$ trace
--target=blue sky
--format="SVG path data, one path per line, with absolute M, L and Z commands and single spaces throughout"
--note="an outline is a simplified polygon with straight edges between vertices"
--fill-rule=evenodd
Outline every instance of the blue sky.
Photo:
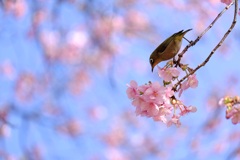
M 239 83 L 233 84 L 228 78 L 232 76 L 239 80 L 240 67 L 239 66 L 240 26 L 238 22 L 221 48 L 225 47 L 225 52 L 217 51 L 207 65 L 197 72 L 199 83 L 198 88 L 186 90 L 181 98 L 188 105 L 195 105 L 199 110 L 182 118 L 182 124 L 180 128 L 172 127 L 168 128 L 160 122 L 155 122 L 151 119 L 135 116 L 134 109 L 126 94 L 126 84 L 133 80 L 141 84 L 151 81 L 163 81 L 157 76 L 157 72 L 150 73 L 149 56 L 156 46 L 173 33 L 183 29 L 194 28 L 185 36 L 193 41 L 200 33 L 195 24 L 201 17 L 197 10 L 181 11 L 165 5 L 158 3 L 149 7 L 142 1 L 125 8 L 113 8 L 113 0 L 105 4 L 96 2 L 92 9 L 107 7 L 106 14 L 113 16 L 120 15 L 124 16 L 129 10 L 137 10 L 146 16 L 152 27 L 150 32 L 138 33 L 132 37 L 117 33 L 111 39 L 120 48 L 112 60 L 112 64 L 101 70 L 94 69 L 92 64 L 86 67 L 91 79 L 90 85 L 79 95 L 72 95 L 66 90 L 68 81 L 76 66 L 63 64 L 59 62 L 54 63 L 50 67 L 46 65 L 42 48 L 37 41 L 26 36 L 31 25 L 32 9 L 35 4 L 28 1 L 29 9 L 24 17 L 17 19 L 10 14 L 4 13 L 1 7 L 0 12 L 0 64 L 9 61 L 16 68 L 15 76 L 17 77 L 22 73 L 29 72 L 39 78 L 43 77 L 44 73 L 49 71 L 52 75 L 53 82 L 46 92 L 40 95 L 35 95 L 31 101 L 24 103 L 18 101 L 14 92 L 17 78 L 10 79 L 0 74 L 0 107 L 6 104 L 13 105 L 20 110 L 21 114 L 40 112 L 44 102 L 50 100 L 64 111 L 64 114 L 54 118 L 45 116 L 39 120 L 23 120 L 19 114 L 11 113 L 8 120 L 17 127 L 11 128 L 11 136 L 0 140 L 1 148 L 18 157 L 22 157 L 25 148 L 30 149 L 32 145 L 36 144 L 43 147 L 43 159 L 49 160 L 60 159 L 64 160 L 69 159 L 75 160 L 92 158 L 107 159 L 108 149 L 117 149 L 130 157 L 138 152 L 136 150 L 144 151 L 144 144 L 141 140 L 147 138 L 152 139 L 159 151 L 160 157 L 150 153 L 143 156 L 143 160 L 162 159 L 225 159 L 235 147 L 237 143 L 226 144 L 227 149 L 219 153 L 210 152 L 215 144 L 228 142 L 231 133 L 240 131 L 238 125 L 233 125 L 230 120 L 225 120 L 225 108 L 220 108 L 220 126 L 208 132 L 201 127 L 214 112 L 207 102 L 209 96 L 213 93 L 221 97 L 228 93 L 230 89 L 235 94 L 239 94 Z M 57 6 L 57 18 L 56 23 L 49 21 L 45 22 L 39 27 L 40 31 L 45 30 L 63 30 L 70 31 L 80 26 L 84 28 L 89 35 L 88 30 L 91 19 L 74 5 L 68 2 L 64 2 L 59 5 L 54 5 L 55 1 L 47 1 L 42 7 L 50 12 Z M 183 60 L 193 68 L 203 61 L 220 39 L 223 34 L 231 24 L 233 8 L 231 8 L 197 44 L 189 50 Z M 54 130 L 54 126 L 71 117 L 78 119 L 83 127 L 83 133 L 75 138 L 60 134 Z M 109 146 L 100 138 L 116 128 L 123 128 L 126 135 L 124 143 L 118 146 Z M 219 5 L 212 6 L 213 14 L 209 16 L 203 24 L 205 28 L 225 6 L 219 2 Z M 103 114 L 99 120 L 94 120 L 89 117 L 89 109 L 98 106 Z M 192 150 L 191 144 L 194 139 L 199 139 L 201 146 L 197 151 Z M 135 126 L 122 116 L 126 111 L 135 122 L 141 126 Z M 183 41 L 183 47 L 187 45 L 187 41 Z M 86 54 L 84 50 L 78 54 Z M 167 157 L 161 156 L 166 154 Z

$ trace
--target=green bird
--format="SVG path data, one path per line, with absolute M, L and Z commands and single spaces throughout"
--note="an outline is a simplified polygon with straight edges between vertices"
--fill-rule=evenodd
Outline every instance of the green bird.
M 152 68 L 152 73 L 154 68 L 159 62 L 165 61 L 175 57 L 175 56 L 179 51 L 181 47 L 182 43 L 182 40 L 184 36 L 188 31 L 193 30 L 191 29 L 185 30 L 187 31 L 182 30 L 178 32 L 173 34 L 173 35 L 168 38 L 157 47 L 152 53 L 149 58 L 150 64 Z

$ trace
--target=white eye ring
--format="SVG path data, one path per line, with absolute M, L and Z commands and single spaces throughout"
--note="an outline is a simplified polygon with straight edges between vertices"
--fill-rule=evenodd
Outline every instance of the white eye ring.
M 151 65 L 153 63 L 153 59 L 151 57 L 150 61 Z

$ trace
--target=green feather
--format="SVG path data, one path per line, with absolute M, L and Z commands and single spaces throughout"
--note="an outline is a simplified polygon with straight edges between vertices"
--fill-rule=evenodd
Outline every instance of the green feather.
M 174 36 L 183 32 L 183 30 L 182 30 L 178 32 L 173 34 L 173 35 L 168 38 L 158 46 L 155 50 L 157 53 L 161 53 L 162 52 L 166 49 L 169 44 L 173 39 Z

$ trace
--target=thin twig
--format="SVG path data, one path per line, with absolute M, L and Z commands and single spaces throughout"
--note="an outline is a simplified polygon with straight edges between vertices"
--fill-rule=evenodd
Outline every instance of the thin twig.
M 180 64 L 181 59 L 188 49 L 196 44 L 209 29 L 212 28 L 212 27 L 215 23 L 221 16 L 224 12 L 230 8 L 234 3 L 234 1 L 231 3 L 223 9 L 213 21 L 201 34 L 202 35 L 199 35 L 196 39 L 196 40 L 190 42 L 183 50 L 179 55 L 178 53 L 178 57 L 177 61 L 176 66 Z
M 192 42 L 187 39 L 188 38 L 183 37 L 187 42 L 191 43 Z
M 235 5 L 234 16 L 232 23 L 230 27 L 224 35 L 222 39 L 219 42 L 214 48 L 206 59 L 199 65 L 187 75 L 182 78 L 181 80 L 176 83 L 172 89 L 172 90 L 176 91 L 178 86 L 187 78 L 191 75 L 195 73 L 195 72 L 206 64 L 215 52 L 222 44 L 226 38 L 232 30 L 234 27 L 237 21 L 238 4 L 238 0 L 235 0 Z M 233 1 L 228 7 L 233 3 L 234 3 Z

